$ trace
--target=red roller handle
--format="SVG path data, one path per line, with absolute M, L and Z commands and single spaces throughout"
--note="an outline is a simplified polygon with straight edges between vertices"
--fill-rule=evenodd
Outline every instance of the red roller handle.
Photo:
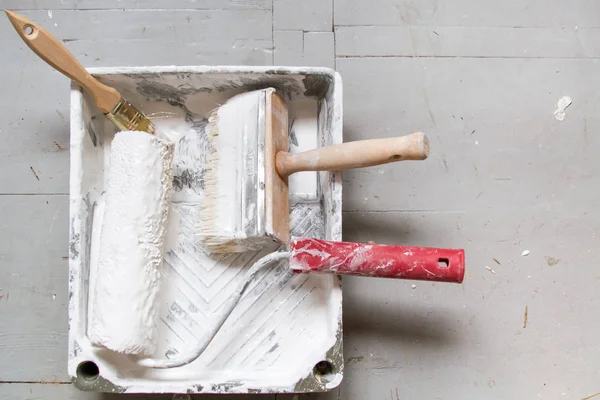
M 465 265 L 464 250 L 460 249 L 449 249 L 384 245 L 343 242 L 334 242 L 309 238 L 302 238 L 292 237 L 290 247 L 290 268 L 296 272 L 311 272 L 402 279 L 435 281 L 461 283 L 463 281 Z

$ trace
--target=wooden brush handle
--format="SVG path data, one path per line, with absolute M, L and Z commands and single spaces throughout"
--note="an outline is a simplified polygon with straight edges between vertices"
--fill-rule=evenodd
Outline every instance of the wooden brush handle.
M 86 70 L 69 51 L 65 48 L 63 44 L 42 27 L 21 15 L 5 10 L 6 14 L 20 36 L 29 47 L 41 58 L 54 68 L 81 85 L 93 98 L 99 109 L 106 113 L 111 112 L 116 104 L 120 101 L 121 97 L 117 90 L 101 83 L 89 74 Z
M 286 177 L 298 171 L 324 171 L 341 170 L 380 165 L 393 162 L 408 160 L 425 160 L 429 153 L 429 140 L 421 131 L 406 136 L 391 138 L 357 141 L 329 146 L 296 154 L 285 152 L 276 153 L 276 168 L 281 177 Z

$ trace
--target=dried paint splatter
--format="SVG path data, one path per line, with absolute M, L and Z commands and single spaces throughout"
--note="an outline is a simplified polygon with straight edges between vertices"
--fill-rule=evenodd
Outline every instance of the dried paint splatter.
M 549 256 L 544 257 L 546 258 L 547 265 L 552 267 L 553 266 L 557 265 L 560 261 L 561 260 L 556 258 Z
M 346 364 L 349 365 L 349 364 L 362 362 L 364 360 L 364 356 L 354 356 L 356 357 L 351 357 L 347 359 Z
M 554 116 L 556 120 L 560 121 L 564 121 L 565 117 L 566 119 L 566 114 L 565 110 L 571 105 L 572 101 L 572 99 L 568 96 L 564 96 L 558 100 L 557 104 L 557 108 L 554 113 Z
M 489 271 L 494 274 L 496 274 L 496 272 L 491 268 L 487 266 L 484 267 Z

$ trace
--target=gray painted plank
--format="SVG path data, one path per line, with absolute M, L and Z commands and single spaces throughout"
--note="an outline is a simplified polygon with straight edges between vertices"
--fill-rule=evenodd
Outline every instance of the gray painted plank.
M 206 64 L 239 65 L 272 65 L 271 14 L 263 9 L 209 11 L 132 11 L 125 13 L 118 11 L 54 11 L 51 19 L 46 11 L 29 11 L 24 14 L 43 24 L 60 39 L 70 39 L 65 44 L 85 66 L 160 65 L 202 65 Z M 3 91 L 12 95 L 0 97 L 0 133 L 4 144 L 0 149 L 0 170 L 11 172 L 0 174 L 0 193 L 68 193 L 69 103 L 69 81 L 34 55 L 20 39 L 6 18 L 0 18 L 0 48 L 11 61 L 0 73 Z
M 596 333 L 600 327 L 600 321 L 591 315 L 596 311 L 600 278 L 596 257 L 598 217 L 591 212 L 583 216 L 584 210 L 551 214 L 545 212 L 513 209 L 512 216 L 480 210 L 459 214 L 442 212 L 420 213 L 344 213 L 344 234 L 345 240 L 433 246 L 462 247 L 467 251 L 467 274 L 463 285 L 360 278 L 344 278 L 344 319 L 345 381 L 341 389 L 341 399 L 381 398 L 386 399 L 539 398 L 583 398 L 598 391 L 596 366 L 600 361 L 600 338 Z M 524 248 L 532 251 L 528 257 L 520 256 Z M 525 306 L 529 310 L 525 328 Z M 494 268 L 495 274 L 484 267 Z
M 298 30 L 292 30 L 282 31 L 274 30 L 273 33 L 274 55 L 274 65 L 299 65 L 303 64 L 304 31 Z
M 517 28 L 524 27 L 600 27 L 598 16 L 600 9 L 600 3 L 594 0 L 577 0 L 566 2 L 539 0 L 524 2 L 520 0 L 508 0 L 497 2 L 474 0 L 436 0 L 425 2 L 409 0 L 335 0 L 335 25 L 403 25 L 513 27 Z
M 344 80 L 345 141 L 407 134 L 416 131 L 424 131 L 431 140 L 431 156 L 425 161 L 390 164 L 385 166 L 344 172 L 344 210 L 415 210 L 461 212 L 477 209 L 509 215 L 514 209 L 545 210 L 549 212 L 573 212 L 591 207 L 600 200 L 596 191 L 590 189 L 590 182 L 600 171 L 600 162 L 592 151 L 600 145 L 600 137 L 592 133 L 600 130 L 600 120 L 597 115 L 600 99 L 595 88 L 600 85 L 600 76 L 595 73 L 597 66 L 594 60 L 389 58 L 343 58 L 336 61 Z M 572 96 L 573 101 L 563 122 L 558 122 L 553 115 L 557 100 L 564 95 Z
M 336 56 L 395 56 L 476 57 L 537 58 L 541 57 L 560 58 L 588 58 L 600 56 L 600 30 L 588 28 L 533 28 L 485 27 L 401 26 L 352 26 L 352 27 L 336 27 Z
M 103 395 L 92 393 L 87 393 L 79 391 L 69 384 L 40 384 L 26 383 L 14 384 L 0 383 L 0 400 L 46 400 L 60 399 L 69 400 L 81 400 L 85 399 L 94 400 L 100 400 Z
M 109 394 L 85 392 L 81 392 L 70 384 L 38 384 L 32 383 L 6 384 L 0 383 L 0 400 L 193 400 L 250 400 L 254 399 L 271 400 L 275 400 L 275 395 L 177 395 L 169 394 L 147 395 L 143 394 L 137 395 Z
M 275 400 L 340 400 L 341 398 L 340 396 L 341 390 L 340 386 L 327 392 L 314 393 L 300 394 L 278 394 Z
M 124 50 L 116 54 L 114 50 L 116 46 L 123 46 L 123 42 L 117 39 L 111 40 L 78 41 L 69 43 L 69 48 L 87 66 L 128 66 L 168 65 L 272 65 L 272 41 L 261 39 L 242 39 L 208 38 L 197 42 L 184 42 L 177 44 L 169 39 L 147 40 L 131 40 L 126 42 L 135 48 L 135 52 Z
M 272 0 L 171 0 L 167 2 L 159 0 L 105 0 L 101 1 L 91 0 L 2 0 L 2 7 L 13 10 L 58 9 L 96 10 L 101 9 L 117 9 L 121 10 L 130 9 L 200 9 L 208 10 L 249 9 L 270 10 L 272 6 Z
M 322 66 L 331 68 L 335 68 L 334 43 L 334 32 L 304 32 L 304 55 L 303 60 L 307 66 Z
M 0 196 L 1 233 L 0 244 L 0 320 L 0 381 L 35 381 L 58 382 L 67 380 L 66 366 L 67 361 L 68 243 L 68 196 Z
M 118 10 L 95 10 L 91 11 L 57 10 L 50 15 L 47 11 L 26 11 L 22 14 L 47 28 L 53 35 L 62 40 L 85 40 L 110 41 L 117 39 L 134 40 L 167 40 L 173 43 L 207 41 L 218 39 L 254 39 L 271 40 L 271 10 L 133 10 L 125 12 Z M 2 38 L 14 39 L 17 32 L 5 17 L 0 25 L 0 34 Z
M 274 65 L 299 66 L 317 66 L 334 68 L 335 64 L 334 49 L 334 34 L 331 32 L 314 32 L 292 31 L 274 31 Z
M 276 30 L 292 30 L 315 31 L 324 31 L 331 32 L 333 21 L 333 0 L 306 0 L 302 1 L 290 0 L 274 0 L 273 9 L 273 28 Z

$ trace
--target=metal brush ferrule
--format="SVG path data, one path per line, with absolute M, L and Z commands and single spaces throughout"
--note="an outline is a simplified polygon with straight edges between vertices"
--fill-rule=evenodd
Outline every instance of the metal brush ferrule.
M 105 115 L 121 130 L 126 131 L 144 131 L 154 135 L 155 131 L 155 127 L 147 117 L 128 102 L 122 98 L 115 106 L 111 112 Z

